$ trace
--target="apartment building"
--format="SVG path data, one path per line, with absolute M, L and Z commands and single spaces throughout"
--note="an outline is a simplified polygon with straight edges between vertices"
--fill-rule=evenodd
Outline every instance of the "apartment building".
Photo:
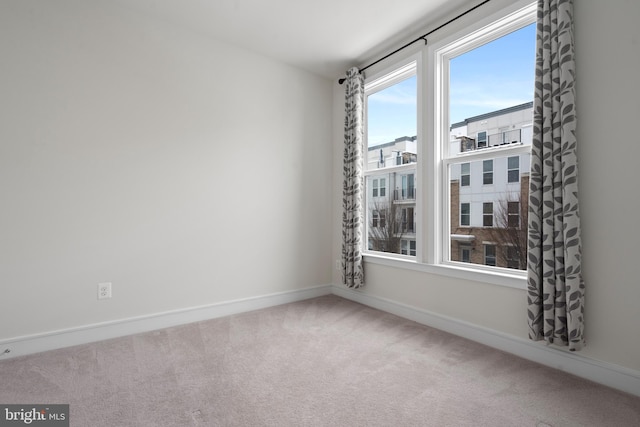
M 532 138 L 532 103 L 530 102 L 468 118 L 450 126 L 449 151 L 461 161 L 452 164 L 449 171 L 450 187 L 450 247 L 449 260 L 509 268 L 524 269 L 526 265 L 526 224 L 530 155 L 520 147 L 530 147 Z M 367 176 L 367 248 L 371 250 L 412 256 L 416 256 L 416 190 L 417 142 L 416 137 L 403 136 L 392 141 L 368 148 L 367 169 L 377 171 Z

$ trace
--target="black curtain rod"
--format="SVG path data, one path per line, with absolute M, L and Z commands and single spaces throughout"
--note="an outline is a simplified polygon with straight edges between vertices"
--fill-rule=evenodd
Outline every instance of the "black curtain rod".
M 424 40 L 427 45 L 427 41 L 426 37 L 464 16 L 490 1 L 491 0 L 484 0 L 484 1 L 471 8 L 449 20 L 443 24 L 421 36 L 413 40 L 390 53 L 370 64 L 359 70 L 360 72 L 364 72 L 365 70 L 382 61 L 413 44 L 420 40 Z M 338 81 L 341 86 L 347 78 L 342 78 Z

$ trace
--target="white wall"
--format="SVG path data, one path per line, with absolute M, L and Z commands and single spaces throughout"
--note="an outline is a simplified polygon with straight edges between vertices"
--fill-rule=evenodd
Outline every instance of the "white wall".
M 331 81 L 266 58 L 119 8 L 109 2 L 23 0 L 0 2 L 0 328 L 0 340 L 109 321 L 331 283 L 331 194 Z M 113 282 L 113 299 L 97 301 L 98 282 Z
M 583 232 L 584 278 L 586 282 L 586 348 L 579 353 L 586 357 L 640 371 L 640 342 L 638 335 L 640 312 L 640 288 L 637 277 L 639 230 L 634 214 L 640 210 L 640 199 L 638 195 L 637 163 L 640 156 L 640 147 L 634 134 L 628 132 L 640 115 L 640 86 L 636 83 L 640 70 L 640 30 L 634 21 L 640 14 L 640 3 L 630 0 L 617 0 L 615 5 L 594 1 L 575 2 L 575 39 L 577 51 L 577 97 L 581 206 Z M 379 265 L 367 264 L 365 268 L 366 284 L 361 293 L 387 299 L 520 338 L 527 339 L 526 308 L 526 294 L 523 290 L 405 270 Z M 334 126 L 334 259 L 340 255 L 342 139 L 342 127 Z M 334 83 L 334 124 L 343 123 L 343 88 Z M 493 1 L 484 7 L 497 7 L 506 1 Z M 334 283 L 340 283 L 339 273 L 334 272 Z

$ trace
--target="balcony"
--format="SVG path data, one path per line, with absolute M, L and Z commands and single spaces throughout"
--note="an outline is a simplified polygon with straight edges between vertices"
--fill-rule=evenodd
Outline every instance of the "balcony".
M 464 136 L 458 137 L 460 140 L 460 152 L 465 152 L 494 147 L 512 144 L 521 143 L 522 141 L 521 128 L 503 132 L 495 134 L 488 135 L 486 140 L 478 140 Z
M 393 199 L 394 203 L 403 202 L 415 202 L 416 196 L 416 187 L 410 187 L 408 188 L 398 189 L 394 190 Z

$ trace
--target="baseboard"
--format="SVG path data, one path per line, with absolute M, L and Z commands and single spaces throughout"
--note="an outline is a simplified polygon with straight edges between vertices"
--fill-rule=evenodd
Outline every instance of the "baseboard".
M 41 334 L 26 336 L 0 341 L 0 360 L 51 350 L 83 344 L 166 328 L 255 310 L 331 294 L 332 285 L 322 285 L 303 289 L 288 291 L 229 301 L 208 305 L 107 322 L 87 325 L 75 328 L 55 331 Z
M 333 285 L 332 293 L 341 297 L 432 327 L 454 334 L 544 365 L 635 395 L 640 397 L 640 372 L 617 365 L 592 359 L 551 346 L 506 334 L 487 328 L 400 303 L 392 300 L 370 295 L 360 291 L 348 289 L 342 286 Z

